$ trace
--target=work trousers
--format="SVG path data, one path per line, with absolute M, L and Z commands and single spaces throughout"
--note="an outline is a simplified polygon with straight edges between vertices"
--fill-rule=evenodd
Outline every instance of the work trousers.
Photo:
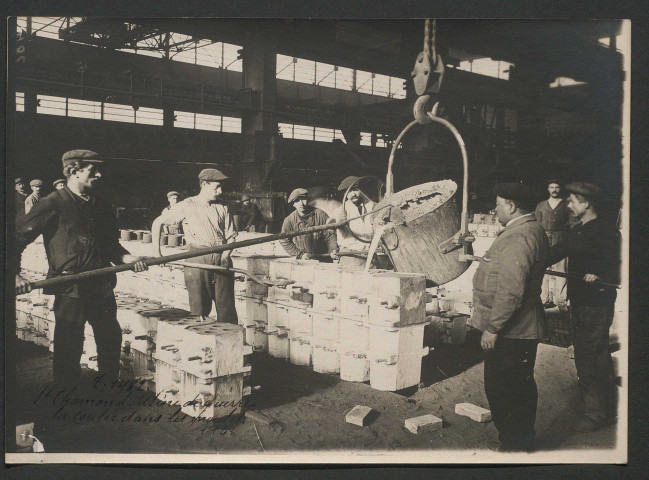
M 566 279 L 558 276 L 545 275 L 542 284 L 541 299 L 543 303 L 552 302 L 557 306 L 566 303 L 567 299 Z M 563 231 L 546 231 L 549 241 L 551 247 L 567 236 L 567 232 Z M 548 267 L 547 270 L 555 271 L 565 273 L 567 260 L 563 259 L 558 262 Z
M 109 385 L 118 378 L 119 370 L 122 334 L 121 329 L 116 317 L 117 308 L 114 296 L 101 298 L 83 299 L 57 295 L 54 304 L 55 325 L 54 338 L 53 371 L 54 382 L 60 385 L 73 385 L 79 382 L 81 372 L 80 361 L 83 350 L 85 325 L 86 321 L 92 326 L 97 352 L 98 374 L 104 374 L 103 382 Z
M 489 403 L 493 421 L 499 433 L 499 440 L 505 447 L 525 449 L 530 448 L 535 437 L 535 424 L 538 394 L 537 386 L 534 377 L 534 370 L 538 340 L 520 339 L 514 339 L 499 337 L 496 342 L 494 349 L 485 353 L 484 372 L 485 392 Z
M 196 268 L 184 267 L 184 277 L 189 299 L 190 310 L 193 315 L 208 316 L 212 309 L 212 301 L 216 307 L 217 321 L 225 323 L 237 324 L 238 320 L 234 297 L 234 272 L 213 272 Z M 220 254 L 209 254 L 190 259 L 190 263 L 201 263 L 211 265 L 220 265 Z M 231 259 L 228 266 L 232 266 Z
M 609 349 L 609 331 L 613 318 L 613 305 L 608 306 L 571 306 L 571 322 L 575 362 L 578 378 L 581 400 L 582 414 L 597 423 L 604 423 L 608 417 L 615 417 L 617 408 L 617 389 L 612 358 Z

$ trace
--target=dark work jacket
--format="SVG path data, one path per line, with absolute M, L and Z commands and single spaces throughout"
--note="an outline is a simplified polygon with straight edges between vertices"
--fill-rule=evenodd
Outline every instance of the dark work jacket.
M 542 283 L 549 253 L 548 239 L 542 227 L 532 214 L 518 219 L 501 231 L 479 265 L 473 279 L 473 297 L 474 309 L 472 318 L 474 325 L 483 330 L 498 334 L 503 337 L 517 339 L 541 339 L 545 337 L 547 327 L 542 303 L 540 297 Z
M 550 205 L 547 199 L 539 203 L 536 208 L 535 213 L 536 218 L 547 232 L 568 231 L 571 225 L 572 216 L 570 211 L 567 206 L 567 201 L 563 198 L 560 203 L 553 210 Z
M 242 229 L 247 230 L 254 225 L 256 232 L 261 232 L 265 224 L 265 220 L 263 215 L 258 206 L 251 202 L 248 206 L 241 205 L 241 213 L 244 224 Z
M 15 195 L 16 209 L 16 216 L 20 216 L 20 215 L 25 213 L 25 201 L 28 195 L 22 194 L 16 191 Z
M 323 230 L 306 235 L 298 236 L 288 239 L 281 239 L 280 243 L 289 255 L 296 256 L 303 253 L 318 254 L 325 254 L 339 251 L 336 239 L 336 233 L 332 230 Z M 322 210 L 317 208 L 313 208 L 312 212 L 303 217 L 298 214 L 297 209 L 284 219 L 281 232 L 284 233 L 289 233 L 313 227 L 327 224 L 329 219 L 328 215 Z
M 119 234 L 110 204 L 98 198 L 92 197 L 87 201 L 74 194 L 67 187 L 55 191 L 36 204 L 28 214 L 18 217 L 16 229 L 16 240 L 18 259 L 27 245 L 42 234 L 49 265 L 47 279 L 69 274 L 73 274 L 109 266 L 113 263 L 120 263 L 121 256 L 128 253 L 119 243 Z M 110 296 L 116 283 L 116 274 L 99 277 L 44 290 L 44 294 L 60 294 L 71 297 L 88 299 L 100 296 Z
M 567 294 L 572 306 L 608 306 L 614 304 L 616 297 L 616 292 L 615 288 L 601 286 L 596 283 L 590 284 L 580 279 L 587 273 L 598 275 L 602 281 L 619 284 L 620 280 L 621 244 L 620 232 L 598 218 L 584 224 L 578 223 L 569 232 L 567 238 L 555 245 L 551 248 L 550 265 L 564 258 L 568 257 L 568 273 L 579 278 L 569 278 L 567 282 Z

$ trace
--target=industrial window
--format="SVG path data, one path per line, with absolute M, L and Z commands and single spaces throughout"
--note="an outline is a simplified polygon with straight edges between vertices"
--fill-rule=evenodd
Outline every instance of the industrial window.
M 315 81 L 316 85 L 324 86 L 332 88 L 336 88 L 336 74 L 338 67 L 336 66 L 324 63 L 315 63 Z
M 194 129 L 195 127 L 195 114 L 190 112 L 174 111 L 174 127 Z
M 336 78 L 336 87 L 334 88 L 350 91 L 354 88 L 354 70 L 350 68 L 342 67 L 338 67 L 335 78 Z
M 390 97 L 390 77 L 385 75 L 375 74 L 373 84 L 373 94 L 381 96 Z
M 241 133 L 241 119 L 236 117 L 231 117 L 196 113 L 176 111 L 174 113 L 175 117 L 174 124 L 175 127 L 221 132 L 234 133 Z
M 220 116 L 196 113 L 195 116 L 195 129 L 203 130 L 216 131 L 221 131 L 221 122 L 222 120 Z
M 334 130 L 328 128 L 314 127 L 314 140 L 319 141 L 328 142 L 332 142 L 334 138 Z
M 68 117 L 75 117 L 101 120 L 101 102 L 90 101 L 70 98 L 68 101 Z
M 375 74 L 368 72 L 357 70 L 356 73 L 356 90 L 361 93 L 373 94 L 373 84 Z
M 238 52 L 242 47 L 234 44 L 222 43 L 223 55 L 223 61 L 222 59 L 223 68 L 233 71 L 242 72 L 243 68 L 243 64 L 242 60 L 237 58 L 239 54 Z
M 302 125 L 298 125 L 283 123 L 278 123 L 278 129 L 283 138 L 291 139 L 312 140 L 324 142 L 331 142 L 335 139 L 339 139 L 344 141 L 344 136 L 340 130 L 327 128 Z
M 224 116 L 222 119 L 222 131 L 224 132 L 237 133 L 241 133 L 241 119 L 234 117 L 228 117 Z
M 176 33 L 172 33 L 172 38 L 174 43 L 183 42 L 188 42 L 183 45 L 178 45 L 178 50 L 169 56 L 172 60 L 195 64 L 215 68 L 222 68 L 234 71 L 242 71 L 242 61 L 238 57 L 238 50 L 242 48 L 241 46 L 203 39 L 193 39 L 189 36 Z
M 190 36 L 177 33 L 171 33 L 170 44 L 174 44 L 182 42 L 188 42 L 177 46 L 174 51 L 169 55 L 172 60 L 195 64 L 196 62 L 196 42 L 194 42 Z
M 310 126 L 298 125 L 293 125 L 293 138 L 295 139 L 310 140 L 314 140 L 314 127 Z
M 279 54 L 276 57 L 276 78 L 279 79 L 311 84 L 349 91 L 356 90 L 363 93 L 392 98 L 405 98 L 404 79 L 362 71 L 356 71 L 352 69 Z
M 285 80 L 294 81 L 295 79 L 294 75 L 295 73 L 294 61 L 294 57 L 287 56 L 278 54 L 276 57 L 276 78 Z
M 310 60 L 302 59 L 298 58 L 295 64 L 295 81 L 298 82 L 310 84 L 315 84 L 315 62 Z
M 293 125 L 291 124 L 282 123 L 278 123 L 278 130 L 280 134 L 281 134 L 283 138 L 292 139 L 293 137 Z
M 462 61 L 457 68 L 460 70 L 467 71 L 478 74 L 500 79 L 509 80 L 509 71 L 513 64 L 504 61 L 496 60 L 489 58 L 481 58 L 472 60 Z
M 216 68 L 220 68 L 223 67 L 223 44 L 220 42 L 215 43 L 208 40 L 200 40 L 196 45 L 193 53 L 195 53 L 195 64 L 205 66 Z
M 139 107 L 135 112 L 135 122 L 139 124 L 146 124 L 150 125 L 163 126 L 163 110 L 154 108 L 143 107 Z
M 16 102 L 15 100 L 16 106 L 16 111 L 23 112 L 24 112 L 24 93 L 22 92 L 16 92 Z
M 67 104 L 67 100 L 65 97 L 61 97 L 42 95 L 37 95 L 37 113 L 42 114 L 66 116 Z
M 361 136 L 360 143 L 361 146 L 372 146 L 372 133 L 368 132 L 361 132 Z M 376 139 L 375 146 L 383 148 L 389 147 L 391 146 L 384 138 L 381 134 L 378 134 Z
M 109 103 L 104 103 L 104 112 L 103 119 L 105 120 L 122 122 L 133 123 L 135 119 L 135 111 L 132 106 L 128 105 L 113 104 Z

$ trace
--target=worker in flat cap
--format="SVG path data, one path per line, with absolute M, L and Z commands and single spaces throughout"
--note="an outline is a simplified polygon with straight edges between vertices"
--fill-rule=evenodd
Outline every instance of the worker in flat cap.
M 612 360 L 609 350 L 609 330 L 613 320 L 616 289 L 599 282 L 620 284 L 621 241 L 620 232 L 597 215 L 601 202 L 601 190 L 595 184 L 583 182 L 572 182 L 565 187 L 569 195 L 568 206 L 579 222 L 570 229 L 566 238 L 552 247 L 550 258 L 551 263 L 567 258 L 569 275 L 567 286 L 570 303 L 574 356 L 581 398 L 581 416 L 573 427 L 575 431 L 588 432 L 605 427 L 617 418 L 617 391 Z
M 43 184 L 42 180 L 38 179 L 33 179 L 30 183 L 30 185 L 32 192 L 29 196 L 26 197 L 25 202 L 25 213 L 29 213 L 33 206 L 40 201 L 41 197 L 41 193 Z
M 354 220 L 336 230 L 337 240 L 341 253 L 347 253 L 339 258 L 341 265 L 352 267 L 365 267 L 367 254 L 350 254 L 350 252 L 367 252 L 374 233 L 371 215 L 367 216 Z M 338 187 L 338 191 L 343 192 L 343 203 L 334 212 L 331 222 L 339 222 L 369 213 L 373 210 L 376 204 L 361 190 L 360 185 L 361 177 L 353 176 L 347 176 Z
M 535 437 L 535 424 L 538 393 L 534 377 L 534 368 L 538 343 L 546 335 L 546 325 L 543 306 L 540 299 L 541 285 L 549 254 L 549 243 L 543 228 L 534 215 L 535 199 L 529 187 L 520 183 L 502 183 L 495 186 L 497 218 L 504 227 L 484 256 L 473 278 L 473 324 L 483 331 L 481 345 L 485 352 L 484 373 L 485 392 L 491 409 L 493 421 L 498 431 L 502 450 L 532 450 Z
M 256 204 L 252 202 L 250 196 L 247 194 L 243 194 L 241 198 L 240 214 L 242 219 L 243 228 L 249 232 L 262 232 L 266 223 L 262 212 Z
M 333 218 L 336 210 L 342 204 L 333 197 L 330 189 L 322 185 L 317 185 L 307 189 L 308 191 L 309 206 L 322 210 L 331 218 Z
M 191 251 L 235 242 L 237 233 L 232 216 L 228 207 L 221 199 L 223 182 L 229 178 L 217 169 L 208 168 L 201 171 L 198 176 L 200 188 L 199 194 L 180 201 L 154 220 L 152 227 L 152 238 L 155 255 L 161 256 L 160 238 L 161 228 L 164 224 L 174 224 L 181 223 L 187 246 Z M 235 307 L 234 290 L 234 274 L 230 271 L 218 271 L 189 267 L 184 267 L 184 277 L 188 293 L 190 309 L 193 315 L 209 316 L 214 302 L 218 322 L 237 324 L 238 320 Z M 232 268 L 231 249 L 220 253 L 214 253 L 191 258 L 187 262 L 196 263 Z
M 19 178 L 15 178 L 15 188 L 16 216 L 24 214 L 25 210 L 25 200 L 28 195 L 26 189 L 26 185 L 24 181 L 21 177 L 17 177 Z
M 80 273 L 123 263 L 134 263 L 133 270 L 139 272 L 149 268 L 142 261 L 143 257 L 133 256 L 120 245 L 116 219 L 109 202 L 95 195 L 96 187 L 101 178 L 101 160 L 97 153 L 87 150 L 72 150 L 62 156 L 63 174 L 67 180 L 67 185 L 44 197 L 26 214 L 17 220 L 16 243 L 19 254 L 40 235 L 43 236 L 49 267 L 48 278 Z M 86 321 L 92 326 L 98 354 L 98 366 L 101 383 L 109 385 L 118 378 L 122 334 L 116 315 L 117 309 L 113 289 L 118 278 L 112 274 L 43 289 L 45 294 L 55 295 L 54 308 L 55 319 L 53 369 L 54 383 L 72 387 L 80 381 L 80 362 L 84 341 L 84 328 Z M 18 294 L 30 292 L 31 284 L 17 274 L 16 289 Z M 20 272 L 20 254 L 16 269 Z
M 334 261 L 338 261 L 338 247 L 334 230 L 324 230 L 279 241 L 288 254 L 299 259 L 307 259 L 318 256 L 320 261 L 324 261 L 322 255 L 328 254 Z M 308 204 L 308 191 L 303 188 L 295 188 L 288 197 L 288 204 L 296 209 L 284 219 L 281 231 L 283 233 L 290 233 L 316 226 L 328 224 L 329 218 L 325 212 Z
M 64 188 L 66 186 L 67 180 L 65 179 L 58 179 L 53 182 L 53 187 L 57 190 Z
M 171 191 L 167 193 L 167 197 L 168 205 L 163 209 L 162 214 L 164 214 L 170 210 L 173 206 L 177 204 L 180 196 L 177 191 Z M 163 230 L 165 234 L 182 234 L 182 227 L 180 222 L 176 224 L 167 224 L 163 225 Z
M 561 181 L 557 179 L 549 179 L 547 183 L 548 198 L 542 201 L 536 206 L 535 215 L 545 230 L 551 247 L 566 237 L 574 218 L 568 208 L 567 202 L 562 195 Z M 541 298 L 546 308 L 551 308 L 558 305 L 564 306 L 566 302 L 565 278 L 549 275 L 545 275 L 542 286 Z M 566 269 L 566 260 L 561 260 L 554 265 L 550 266 L 549 270 L 565 273 Z

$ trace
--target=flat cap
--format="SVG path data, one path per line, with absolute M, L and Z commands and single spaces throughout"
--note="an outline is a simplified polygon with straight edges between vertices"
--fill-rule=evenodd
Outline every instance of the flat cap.
M 242 194 L 241 201 L 243 202 L 247 200 L 250 200 L 250 196 L 246 194 L 244 194 L 243 196 Z
M 291 204 L 297 199 L 301 197 L 308 197 L 308 192 L 306 189 L 302 188 L 297 188 L 292 191 L 288 198 L 288 203 Z
M 53 185 L 55 188 L 57 184 L 66 184 L 67 182 L 67 180 L 65 179 L 58 179 L 53 182 Z
M 77 149 L 63 153 L 62 159 L 63 167 L 67 167 L 66 166 L 77 161 L 82 161 L 88 163 L 103 163 L 103 161 L 98 153 L 90 150 Z
M 171 191 L 167 193 L 167 198 L 171 197 L 172 196 L 179 196 L 179 193 L 175 191 Z
M 229 178 L 219 170 L 210 168 L 208 169 L 204 169 L 200 172 L 198 176 L 199 180 L 204 181 L 221 181 L 225 180 Z
M 500 197 L 505 199 L 514 201 L 520 204 L 521 207 L 526 208 L 530 208 L 534 206 L 536 199 L 530 187 L 521 183 L 512 182 L 510 183 L 499 183 L 494 188 L 495 193 Z
M 22 183 L 24 183 L 24 180 L 20 177 L 16 178 L 15 179 L 15 183 L 16 185 Z
M 347 190 L 351 185 L 358 181 L 361 177 L 355 176 L 349 176 L 342 180 L 342 181 L 338 187 L 339 192 L 340 191 Z
M 30 186 L 41 186 L 43 185 L 43 181 L 39 179 L 34 179 L 30 181 Z
M 576 181 L 569 184 L 565 187 L 568 193 L 576 194 L 591 199 L 596 197 L 600 194 L 601 190 L 599 187 L 591 183 Z
M 556 178 L 552 178 L 547 180 L 546 185 L 548 186 L 551 184 L 556 184 L 561 186 L 562 184 L 561 180 L 560 180 Z

